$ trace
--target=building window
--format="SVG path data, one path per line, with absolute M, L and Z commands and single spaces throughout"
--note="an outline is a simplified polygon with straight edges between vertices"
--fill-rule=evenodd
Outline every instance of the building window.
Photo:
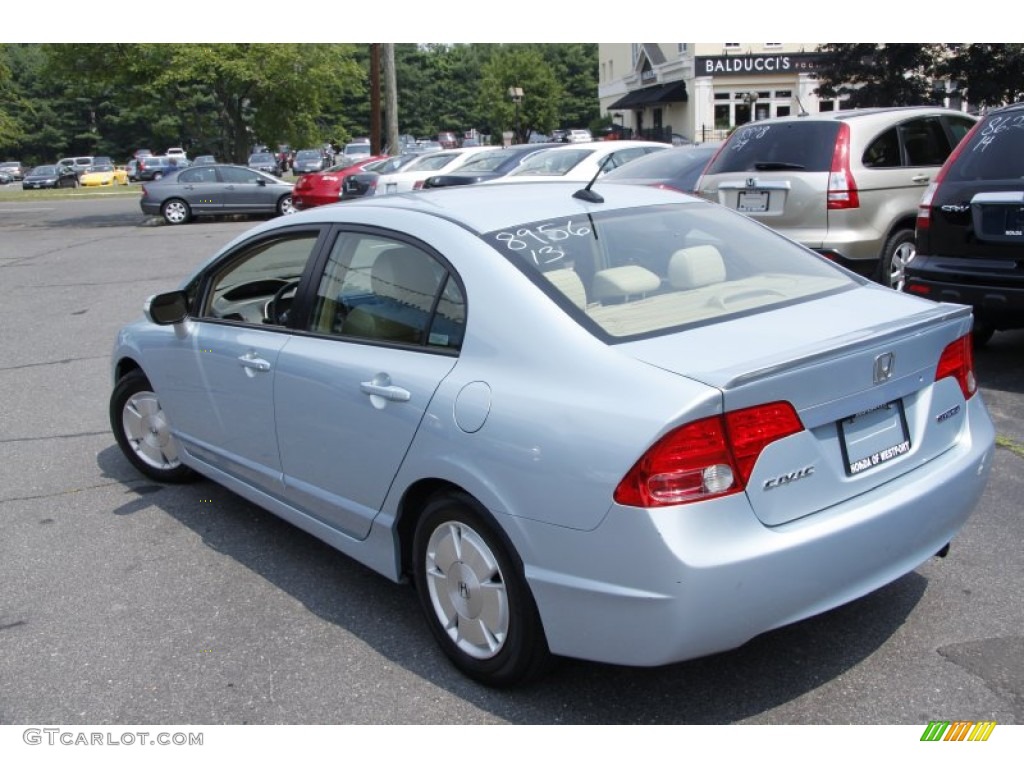
M 686 43 L 678 43 L 677 46 L 677 52 L 680 53 L 686 53 L 688 44 Z
M 782 43 L 764 43 L 764 47 L 767 49 L 775 49 L 780 48 L 782 47 Z
M 631 62 L 634 66 L 639 59 L 641 54 L 641 44 L 635 43 L 631 45 Z
M 737 50 L 741 48 L 741 43 L 724 43 L 724 48 L 727 50 Z

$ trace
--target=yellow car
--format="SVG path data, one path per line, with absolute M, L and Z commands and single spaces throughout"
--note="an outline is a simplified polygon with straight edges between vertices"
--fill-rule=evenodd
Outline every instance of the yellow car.
M 80 183 L 82 187 L 101 186 L 128 185 L 129 182 L 126 168 L 122 166 L 118 166 L 99 170 L 94 170 L 83 174 L 80 179 Z

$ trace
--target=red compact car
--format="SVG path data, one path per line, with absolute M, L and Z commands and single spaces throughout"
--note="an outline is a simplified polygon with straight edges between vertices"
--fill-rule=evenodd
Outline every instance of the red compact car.
M 359 159 L 355 162 L 348 161 L 333 166 L 322 172 L 304 174 L 296 180 L 293 191 L 293 204 L 296 209 L 303 210 L 322 205 L 339 202 L 341 198 L 342 184 L 345 177 L 353 173 L 361 172 L 376 163 L 387 158 L 386 154 Z

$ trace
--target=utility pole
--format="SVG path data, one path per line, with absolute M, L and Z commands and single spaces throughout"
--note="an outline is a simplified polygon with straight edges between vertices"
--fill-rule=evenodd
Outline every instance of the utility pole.
M 371 155 L 381 155 L 381 92 L 380 43 L 370 44 L 370 89 L 371 93 L 370 104 L 370 135 Z
M 386 150 L 388 154 L 396 155 L 400 153 L 399 137 L 398 106 L 394 43 L 383 43 L 383 70 L 385 85 L 385 115 L 387 135 Z

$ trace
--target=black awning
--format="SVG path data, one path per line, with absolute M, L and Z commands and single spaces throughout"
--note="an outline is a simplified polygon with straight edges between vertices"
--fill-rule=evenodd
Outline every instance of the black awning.
M 628 108 L 637 108 L 649 105 L 674 102 L 687 101 L 688 97 L 685 82 L 679 81 L 671 83 L 655 85 L 630 92 L 606 108 L 611 111 Z
M 678 81 L 664 86 L 661 93 L 656 95 L 649 103 L 660 103 L 683 102 L 688 101 L 688 95 L 684 81 Z

